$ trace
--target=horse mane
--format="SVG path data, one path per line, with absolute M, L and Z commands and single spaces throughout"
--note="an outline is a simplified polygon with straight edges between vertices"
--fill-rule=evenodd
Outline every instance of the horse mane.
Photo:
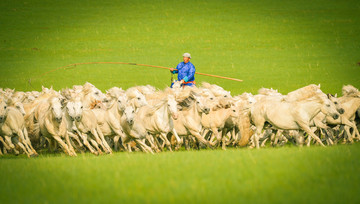
M 156 100 L 166 98 L 168 95 L 168 93 L 164 91 L 157 91 L 151 94 L 146 96 L 146 99 L 149 100 Z
M 146 112 L 146 114 L 147 116 L 152 115 L 159 109 L 165 105 L 168 101 L 168 99 L 164 99 L 160 100 L 160 102 L 149 108 Z
M 91 83 L 86 82 L 86 83 L 83 87 L 82 92 L 85 94 L 83 95 L 87 95 L 92 91 L 93 85 L 89 84 Z
M 137 95 L 136 93 L 142 93 L 138 91 L 136 87 L 132 87 L 128 89 L 127 88 L 126 93 L 125 91 L 127 98 L 128 96 L 128 100 L 130 100 L 138 96 Z
M 141 93 L 145 95 L 149 95 L 154 93 L 156 90 L 156 88 L 150 85 L 146 85 L 144 86 L 137 86 L 133 88 L 135 88 Z
M 191 107 L 194 103 L 195 99 L 193 95 L 189 95 L 188 97 L 180 101 L 178 101 L 178 104 L 185 109 L 187 109 Z
M 216 97 L 223 96 L 224 92 L 228 93 L 230 96 L 230 92 L 225 90 L 221 87 L 215 84 L 211 84 L 206 82 L 202 82 L 202 87 L 207 89 L 211 91 Z
M 106 91 L 106 92 L 109 96 L 113 98 L 117 98 L 119 97 L 119 93 L 122 94 L 126 93 L 125 92 L 122 88 L 117 87 L 113 87 Z
M 321 92 L 320 88 L 321 87 L 313 84 L 306 86 L 298 89 L 287 94 L 284 98 L 285 101 L 289 102 L 300 101 L 308 99 L 318 95 L 319 92 Z
M 199 88 L 200 95 L 201 95 L 206 98 L 210 98 L 211 97 L 216 98 L 216 97 L 209 89 L 205 88 L 201 88 L 200 90 Z
M 276 94 L 281 94 L 277 91 L 279 90 L 275 90 L 272 88 L 268 89 L 270 88 L 263 88 L 265 87 L 261 88 L 258 90 L 258 94 L 263 95 L 268 95 L 266 96 Z
M 73 94 L 72 94 L 70 89 L 68 88 L 64 89 L 62 89 L 60 93 L 62 93 L 60 94 L 66 98 L 66 99 L 70 100 L 72 98 Z
M 344 85 L 342 89 L 342 94 L 345 96 L 359 96 L 359 90 L 353 86 L 351 85 Z

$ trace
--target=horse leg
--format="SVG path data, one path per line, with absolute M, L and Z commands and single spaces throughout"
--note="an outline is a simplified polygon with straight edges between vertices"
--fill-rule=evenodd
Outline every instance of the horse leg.
M 169 140 L 167 138 L 165 133 L 160 133 L 160 136 L 162 140 L 163 140 L 166 145 L 168 149 L 168 150 L 172 152 L 171 144 Z
M 22 132 L 24 136 L 25 140 L 25 141 L 35 155 L 39 155 L 38 154 L 34 148 L 33 147 L 29 138 L 27 129 L 25 128 L 23 128 Z
M 176 131 L 174 127 L 171 132 L 175 137 L 177 141 L 177 144 L 180 144 L 181 140 Z
M 207 140 L 207 137 L 210 131 L 209 129 L 203 129 L 203 134 L 201 134 L 204 139 Z M 214 134 L 212 134 L 209 140 L 211 142 L 214 138 L 214 136 L 213 138 Z
M 157 145 L 160 150 L 160 151 L 164 151 L 165 146 L 165 142 L 164 139 L 157 135 L 154 135 L 153 137 L 156 142 Z M 162 142 L 161 144 L 159 140 L 159 138 Z
M 107 149 L 107 147 L 105 147 L 105 142 L 107 145 L 107 141 L 106 143 L 105 138 L 104 140 L 100 139 L 99 134 L 98 136 L 98 131 L 95 129 L 90 130 L 91 133 L 94 137 L 97 144 L 100 145 L 103 150 L 107 153 L 111 154 L 112 152 Z M 99 146 L 94 147 L 97 149 L 98 147 Z M 91 140 L 92 144 L 94 143 Z
M 54 140 L 57 141 L 57 142 L 63 150 L 64 152 L 70 156 L 77 156 L 73 154 L 66 143 L 60 138 L 61 137 L 57 135 L 53 135 Z
M 306 141 L 308 147 L 310 147 L 312 138 L 309 134 L 308 137 Z M 317 127 L 312 127 L 310 128 L 312 132 L 315 132 L 317 129 Z
M 102 150 L 99 148 L 99 145 L 94 139 L 90 138 L 89 139 L 93 147 L 95 147 L 96 151 L 97 149 L 98 154 L 103 154 Z
M 236 139 L 235 138 L 234 129 L 236 128 L 232 128 L 229 130 L 227 130 L 227 134 L 229 134 L 229 138 L 226 142 L 226 146 L 233 144 L 234 144 Z
M 9 145 L 4 141 L 4 140 L 0 135 L 0 142 L 4 145 L 4 149 L 5 147 L 8 151 L 9 150 L 11 149 Z
M 143 150 L 144 151 L 147 153 L 150 152 L 151 154 L 155 154 L 154 153 L 151 148 L 146 145 L 143 141 L 139 139 L 135 139 L 136 143 L 140 144 L 139 145 Z
M 152 138 L 154 142 L 155 146 L 156 145 L 159 152 L 163 151 L 164 149 L 162 148 L 164 148 L 163 144 L 165 143 L 161 144 L 160 143 L 157 136 L 153 136 Z
M 48 141 L 49 144 L 48 147 L 49 152 L 54 153 L 57 147 L 56 145 L 56 141 L 55 140 L 50 138 L 51 139 L 49 139 L 45 137 L 44 138 L 42 141 Z
M 140 148 L 143 152 L 148 153 L 147 149 L 143 146 L 142 145 L 140 142 L 140 139 L 136 139 L 133 141 L 135 141 L 137 145 L 139 145 Z
M 351 126 L 353 129 L 353 133 L 352 137 L 357 139 L 358 141 L 360 138 L 359 130 L 357 128 L 355 121 L 353 121 L 351 122 L 352 126 Z
M 94 129 L 94 133 L 98 135 L 98 138 L 99 136 L 101 140 L 103 145 L 108 150 L 103 149 L 106 151 L 110 154 L 112 154 L 112 150 L 106 141 L 104 136 L 102 132 L 98 126 L 97 126 L 95 131 Z M 119 133 L 118 135 L 120 135 Z
M 69 138 L 70 137 L 76 140 L 74 141 L 77 141 L 77 145 L 78 144 L 77 146 L 75 143 L 71 138 L 70 141 L 73 147 L 75 147 L 76 151 L 77 149 L 78 151 L 83 153 L 83 150 L 79 147 L 83 147 L 83 143 L 79 140 L 78 136 L 73 133 L 68 131 Z M 76 139 L 74 138 L 78 138 Z
M 190 137 L 186 136 L 184 138 L 183 136 L 184 142 L 185 150 L 190 150 L 189 138 Z
M 72 155 L 69 156 L 77 156 L 77 155 L 70 141 L 69 135 L 68 135 L 66 130 L 65 137 L 65 142 L 67 145 L 69 150 Z
M 277 144 L 281 135 L 282 135 L 283 131 L 284 130 L 277 130 L 277 134 L 276 132 L 275 137 L 273 144 L 273 146 L 277 146 Z
M 77 135 L 73 133 L 68 131 L 69 136 L 74 139 L 75 139 L 75 140 L 81 148 L 82 147 L 83 147 L 84 144 L 80 141 L 80 139 Z
M 33 154 L 30 153 L 32 152 L 29 152 L 25 145 L 21 142 L 15 137 L 12 137 L 12 141 L 16 144 L 19 145 L 20 148 L 24 151 L 26 155 L 30 158 Z
M 317 141 L 320 145 L 325 147 L 325 146 L 322 142 L 320 138 L 316 135 L 312 131 L 308 125 L 301 123 L 299 124 L 302 129 L 310 136 Z
M 24 146 L 26 148 L 27 152 L 27 154 L 33 155 L 32 154 L 36 155 L 27 144 L 23 133 L 22 130 L 18 130 L 17 136 L 18 134 L 19 138 L 19 139 L 20 140 L 16 139 L 17 140 L 17 144 L 22 148 L 19 144 L 23 144 L 21 145 Z
M 114 143 L 114 151 L 119 151 L 119 145 L 120 135 L 116 135 L 113 139 Z
M 206 145 L 207 147 L 212 148 L 214 148 L 210 145 L 209 141 L 205 140 L 198 132 L 190 130 L 192 131 L 190 131 L 191 135 L 192 135 L 199 141 Z
M 222 134 L 219 133 L 218 128 L 214 127 L 211 129 L 211 130 L 216 137 L 216 144 L 219 145 L 220 145 L 220 143 L 222 140 Z
M 154 137 L 152 135 L 148 134 L 146 134 L 146 139 L 150 145 L 151 148 L 155 151 L 156 151 Z
M 265 147 L 265 145 L 267 141 L 269 138 L 267 137 L 262 141 L 260 146 L 263 147 Z
M 351 135 L 350 131 L 350 127 L 347 125 L 345 125 L 344 128 L 349 142 L 352 143 L 353 143 L 352 135 Z
M 99 153 L 95 151 L 95 150 L 91 145 L 88 140 L 88 136 L 85 134 L 78 132 L 80 133 L 78 133 L 83 142 L 83 143 L 85 146 L 86 147 L 87 147 L 92 154 L 98 155 Z
M 221 133 L 222 137 L 221 139 L 222 143 L 222 149 L 225 150 L 226 150 L 226 134 L 227 130 L 228 129 L 224 128 Z
M 236 128 L 234 127 L 231 132 L 233 140 L 232 143 L 233 146 L 236 146 L 236 144 L 238 141 L 238 135 L 236 131 Z
M 10 148 L 11 149 L 15 149 L 15 145 L 13 144 L 10 136 L 4 136 L 5 140 Z
M 256 131 L 254 135 L 254 143 L 256 148 L 260 148 L 259 144 L 259 140 L 264 124 L 262 124 L 264 123 L 260 124 L 256 127 Z

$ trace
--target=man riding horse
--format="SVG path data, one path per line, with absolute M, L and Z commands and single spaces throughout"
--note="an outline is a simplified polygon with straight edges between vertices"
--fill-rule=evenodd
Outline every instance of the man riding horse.
M 170 71 L 173 74 L 178 74 L 178 80 L 182 85 L 183 86 L 195 86 L 195 76 L 194 78 L 195 72 L 195 66 L 190 62 L 191 56 L 189 53 L 184 53 L 183 56 L 183 62 L 180 62 L 175 69 L 171 68 Z M 172 87 L 174 83 L 172 83 L 171 86 Z

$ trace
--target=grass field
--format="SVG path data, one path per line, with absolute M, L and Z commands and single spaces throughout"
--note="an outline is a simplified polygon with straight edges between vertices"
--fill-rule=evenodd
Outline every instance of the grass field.
M 260 87 L 273 87 L 284 93 L 312 83 L 321 84 L 323 92 L 340 93 L 342 85 L 351 84 L 360 88 L 360 68 L 357 64 L 360 60 L 360 1 L 313 0 L 295 1 L 267 0 L 249 1 L 192 0 L 178 1 L 166 0 L 142 1 L 138 0 L 124 1 L 102 1 L 0 0 L 0 87 L 7 87 L 27 91 L 35 89 L 40 90 L 42 85 L 60 89 L 89 81 L 102 90 L 115 86 L 126 88 L 137 85 L 150 84 L 159 88 L 169 86 L 170 76 L 169 71 L 125 65 L 84 65 L 65 70 L 59 70 L 38 78 L 42 73 L 71 63 L 105 61 L 138 63 L 174 67 L 180 62 L 182 53 L 190 52 L 197 71 L 243 79 L 241 83 L 200 76 L 196 76 L 197 83 L 204 81 L 215 83 L 237 95 L 245 91 L 255 93 Z M 359 203 L 360 177 L 360 144 L 324 148 L 316 147 L 306 148 L 288 147 L 257 150 L 239 149 L 166 153 L 154 155 L 118 153 L 111 156 L 96 157 L 86 154 L 73 159 L 62 155 L 43 155 L 35 159 L 27 159 L 22 156 L 7 156 L 0 158 L 0 203 L 30 202 L 34 203 L 93 202 L 114 203 L 129 202 L 203 202 L 216 203 L 227 202 L 288 203 L 292 202 L 335 203 Z
M 0 160 L 0 177 L 1 185 L 0 192 L 2 203 L 20 203 L 24 202 L 45 203 L 129 203 L 137 202 L 156 203 L 233 203 L 265 203 L 359 203 L 360 175 L 360 144 L 324 148 L 320 147 L 302 148 L 289 147 L 255 150 L 243 149 L 191 151 L 187 152 L 163 153 L 155 155 L 148 155 L 141 153 L 118 153 L 106 156 L 80 155 L 76 158 L 71 158 L 66 156 L 42 155 L 38 158 L 34 159 L 7 157 Z

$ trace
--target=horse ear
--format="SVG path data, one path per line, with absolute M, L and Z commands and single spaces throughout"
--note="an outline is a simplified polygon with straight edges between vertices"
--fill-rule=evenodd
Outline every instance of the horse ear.
M 334 97 L 338 98 L 337 97 L 337 92 Z
M 328 99 L 332 98 L 331 97 L 331 94 L 329 92 L 327 95 Z
M 320 84 L 318 84 L 318 88 L 320 89 Z
M 63 106 L 64 108 L 67 103 L 68 102 L 65 97 L 63 98 L 61 98 L 60 101 L 62 108 Z
M 221 108 L 221 107 L 218 103 L 217 105 L 213 107 L 213 111 L 215 111 Z

